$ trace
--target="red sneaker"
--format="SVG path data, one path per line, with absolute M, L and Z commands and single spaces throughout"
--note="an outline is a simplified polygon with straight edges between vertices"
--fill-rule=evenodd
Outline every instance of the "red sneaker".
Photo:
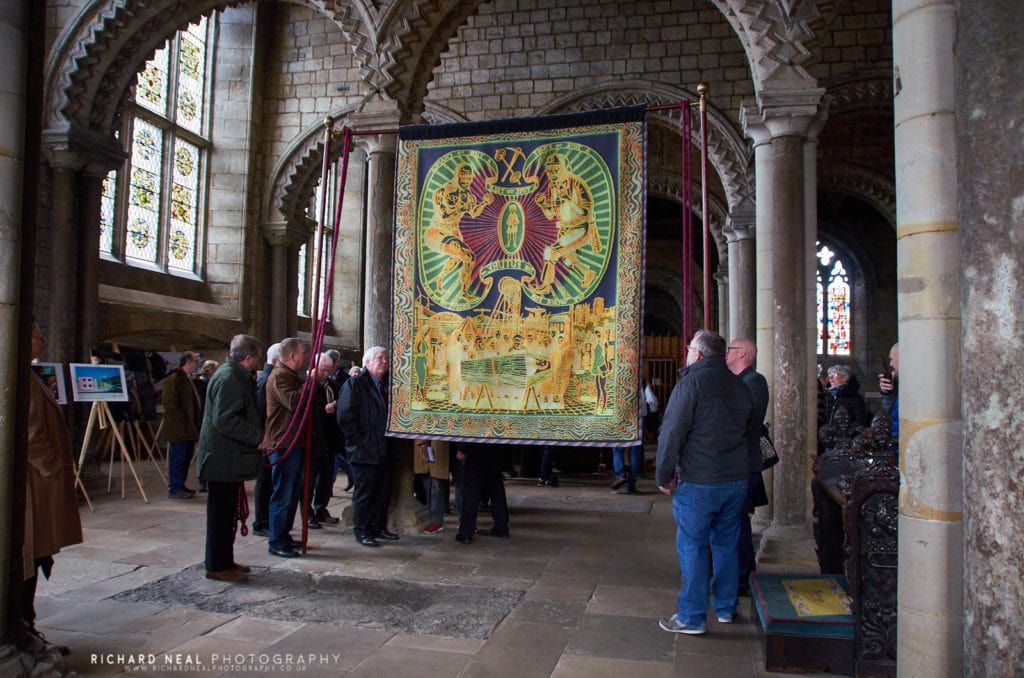
M 423 532 L 429 534 L 435 534 L 444 531 L 444 524 L 440 522 L 430 522 L 423 528 Z

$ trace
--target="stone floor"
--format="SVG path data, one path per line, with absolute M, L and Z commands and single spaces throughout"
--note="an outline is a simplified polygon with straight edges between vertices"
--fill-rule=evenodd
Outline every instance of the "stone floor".
M 748 598 L 741 598 L 738 623 L 722 626 L 710 615 L 707 635 L 695 638 L 660 631 L 656 619 L 673 613 L 679 573 L 674 550 L 675 533 L 669 498 L 658 493 L 651 480 L 642 480 L 639 495 L 610 494 L 608 474 L 563 476 L 559 487 L 537 487 L 533 481 L 512 479 L 507 484 L 511 509 L 511 539 L 482 537 L 469 546 L 454 542 L 455 518 L 449 515 L 444 532 L 434 535 L 408 533 L 375 549 L 358 546 L 345 523 L 311 531 L 306 556 L 289 560 L 268 555 L 265 538 L 238 537 L 235 548 L 236 561 L 254 567 L 248 582 L 229 585 L 203 577 L 204 495 L 185 501 L 168 499 L 153 469 L 139 464 L 150 502 L 145 504 L 129 475 L 125 499 L 106 493 L 106 476 L 89 480 L 95 513 L 82 506 L 85 543 L 58 554 L 52 581 L 40 581 L 37 597 L 38 625 L 50 641 L 71 646 L 67 667 L 88 676 L 189 673 L 230 676 L 252 673 L 301 673 L 312 676 L 464 677 L 741 676 L 779 675 L 766 672 Z M 339 516 L 350 501 L 339 482 L 330 511 Z

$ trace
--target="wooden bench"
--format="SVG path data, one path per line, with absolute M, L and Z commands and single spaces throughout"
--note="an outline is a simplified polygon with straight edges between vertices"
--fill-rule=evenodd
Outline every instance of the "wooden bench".
M 875 416 L 870 428 L 853 427 L 837 413 L 837 427 L 822 427 L 820 436 L 830 450 L 815 461 L 815 533 L 825 538 L 824 546 L 830 543 L 825 533 L 835 529 L 834 512 L 839 511 L 842 540 L 842 563 L 852 598 L 855 627 L 854 663 L 857 676 L 896 676 L 898 502 L 899 476 L 894 461 L 891 424 L 885 412 Z M 818 553 L 823 571 L 832 561 L 831 555 Z

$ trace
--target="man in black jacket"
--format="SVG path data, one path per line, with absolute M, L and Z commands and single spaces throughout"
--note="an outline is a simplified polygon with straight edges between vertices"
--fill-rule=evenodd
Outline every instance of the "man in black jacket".
M 707 553 L 710 544 L 714 565 L 714 574 L 711 584 L 717 618 L 722 623 L 732 623 L 736 612 L 738 575 L 736 546 L 739 538 L 740 513 L 747 494 L 750 459 L 748 443 L 752 409 L 750 394 L 743 382 L 725 365 L 726 342 L 718 333 L 702 330 L 696 333 L 688 348 L 687 367 L 681 371 L 664 413 L 657 453 L 656 481 L 662 493 L 673 495 L 673 509 L 677 527 L 677 548 L 683 583 L 677 602 L 677 613 L 659 621 L 661 629 L 695 636 L 706 633 L 709 568 Z M 673 474 L 678 474 L 678 485 L 673 492 Z
M 379 546 L 378 538 L 397 541 L 398 535 L 387 530 L 387 511 L 390 500 L 391 484 L 395 461 L 385 438 L 388 410 L 386 375 L 389 367 L 389 357 L 386 348 L 376 346 L 367 350 L 363 357 L 363 372 L 345 382 L 338 400 L 336 413 L 339 426 L 344 435 L 349 461 L 352 467 L 355 484 L 352 502 L 353 533 L 358 543 L 371 547 Z

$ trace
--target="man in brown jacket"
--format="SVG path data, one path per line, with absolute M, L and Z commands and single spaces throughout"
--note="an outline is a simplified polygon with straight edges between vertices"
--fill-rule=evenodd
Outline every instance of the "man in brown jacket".
M 259 448 L 269 455 L 269 460 L 272 465 L 273 490 L 271 496 L 268 535 L 268 552 L 279 557 L 293 558 L 299 555 L 290 533 L 299 501 L 302 495 L 302 484 L 304 439 L 298 440 L 293 448 L 289 451 L 286 433 L 293 414 L 300 402 L 307 363 L 307 348 L 299 338 L 291 337 L 282 341 L 280 347 L 280 360 L 268 377 L 266 384 L 266 398 L 267 416 L 264 438 Z
M 24 580 L 22 609 L 24 619 L 31 633 L 42 638 L 34 626 L 35 615 L 34 602 L 38 572 L 41 568 L 46 578 L 50 577 L 53 564 L 52 556 L 66 546 L 81 543 L 83 539 L 75 487 L 75 477 L 71 445 L 63 415 L 51 392 L 33 372 L 27 372 L 29 380 L 28 457 L 29 466 L 27 475 L 23 561 Z M 45 350 L 46 339 L 34 324 L 32 330 L 31 352 L 33 360 L 40 358 Z M 63 655 L 69 653 L 66 647 L 58 646 Z
M 174 499 L 191 499 L 196 492 L 185 485 L 189 467 L 202 424 L 203 415 L 200 396 L 191 377 L 198 367 L 199 361 L 195 353 L 186 352 L 181 355 L 178 368 L 163 382 L 162 403 L 165 411 L 162 430 L 163 436 L 168 442 L 168 496 Z

